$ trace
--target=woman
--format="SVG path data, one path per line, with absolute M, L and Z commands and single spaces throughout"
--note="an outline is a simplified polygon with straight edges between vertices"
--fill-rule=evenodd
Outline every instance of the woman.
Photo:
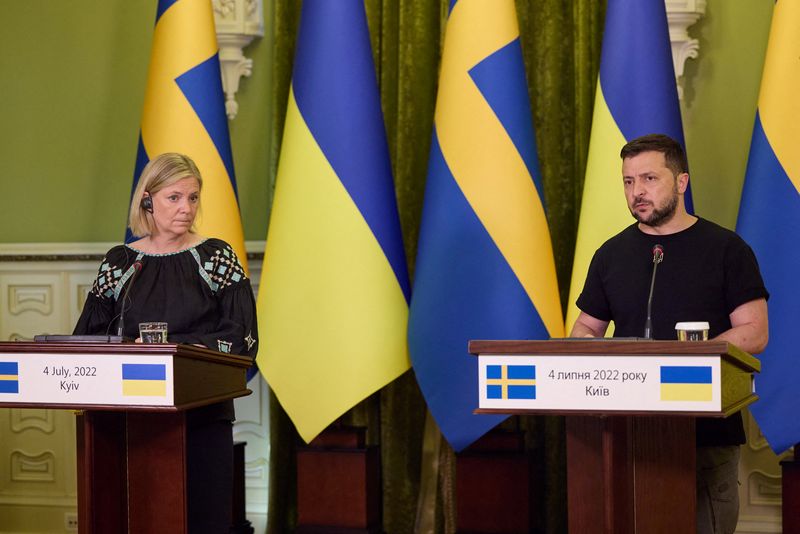
M 151 160 L 144 169 L 133 194 L 129 214 L 129 226 L 137 241 L 114 247 L 106 254 L 75 329 L 74 334 L 105 334 L 116 331 L 117 323 L 124 306 L 125 314 L 124 337 L 137 339 L 139 322 L 158 321 L 168 323 L 168 342 L 197 344 L 222 352 L 255 356 L 258 343 L 255 304 L 250 282 L 230 245 L 221 240 L 202 237 L 195 232 L 194 223 L 200 204 L 202 178 L 194 162 L 184 154 L 166 153 Z M 227 532 L 231 522 L 232 440 L 233 402 L 227 402 L 188 411 L 187 477 L 190 532 Z

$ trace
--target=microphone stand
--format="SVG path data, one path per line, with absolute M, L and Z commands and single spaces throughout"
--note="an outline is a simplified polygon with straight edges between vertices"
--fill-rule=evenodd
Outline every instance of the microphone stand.
M 654 256 L 653 257 L 653 267 L 647 305 L 647 313 L 643 338 L 648 339 L 653 339 L 652 334 L 652 325 L 651 312 L 655 278 L 658 264 L 663 260 L 663 250 L 660 245 L 656 245 L 653 249 Z

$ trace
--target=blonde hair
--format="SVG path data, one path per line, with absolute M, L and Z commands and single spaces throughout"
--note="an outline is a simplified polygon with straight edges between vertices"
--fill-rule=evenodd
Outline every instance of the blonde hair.
M 153 227 L 152 215 L 142 206 L 142 201 L 145 191 L 151 196 L 161 190 L 185 178 L 195 178 L 198 182 L 199 188 L 202 189 L 202 180 L 199 170 L 194 162 L 188 156 L 177 153 L 164 153 L 154 158 L 144 167 L 133 194 L 129 211 L 129 226 L 133 235 L 137 237 L 143 237 L 152 233 Z M 194 225 L 189 232 L 195 232 Z

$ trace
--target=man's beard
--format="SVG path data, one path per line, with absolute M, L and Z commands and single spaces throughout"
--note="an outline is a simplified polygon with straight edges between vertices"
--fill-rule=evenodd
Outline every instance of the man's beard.
M 658 227 L 672 219 L 676 211 L 678 203 L 678 197 L 677 186 L 673 192 L 674 194 L 664 206 L 660 208 L 654 208 L 649 217 L 644 217 L 631 210 L 631 213 L 637 221 L 647 226 L 654 227 Z

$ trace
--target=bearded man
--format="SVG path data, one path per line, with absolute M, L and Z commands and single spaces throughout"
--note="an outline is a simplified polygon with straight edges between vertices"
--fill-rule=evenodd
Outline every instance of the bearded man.
M 685 321 L 707 321 L 710 326 L 709 337 L 729 342 L 753 354 L 761 353 L 768 340 L 767 293 L 753 251 L 736 233 L 685 211 L 684 195 L 690 183 L 685 153 L 680 143 L 665 135 L 651 134 L 630 141 L 621 149 L 623 186 L 628 206 L 636 222 L 604 243 L 596 252 L 591 262 L 583 290 L 576 303 L 581 312 L 571 332 L 571 337 L 602 337 L 613 320 L 615 337 L 640 337 L 644 333 L 655 245 L 662 247 L 664 260 L 659 267 L 652 300 L 652 338 L 669 340 L 676 338 L 675 323 Z M 698 418 L 696 426 L 697 454 L 697 533 L 733 533 L 738 519 L 738 479 L 739 446 L 746 442 L 741 416 L 738 412 L 729 418 Z

